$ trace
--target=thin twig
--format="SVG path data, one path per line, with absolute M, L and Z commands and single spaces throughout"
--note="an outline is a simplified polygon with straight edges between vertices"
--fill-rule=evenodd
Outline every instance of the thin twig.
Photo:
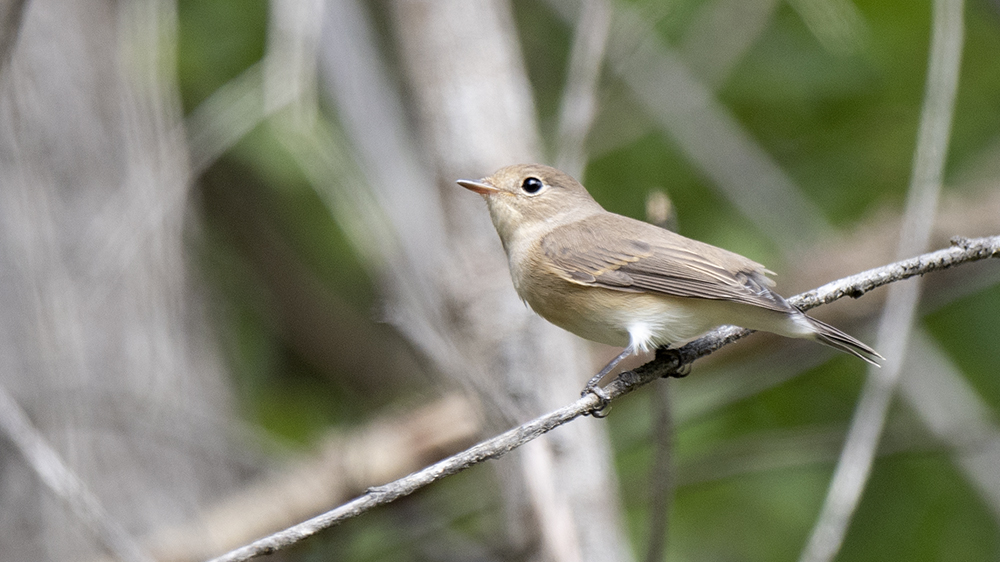
M 490 459 L 495 459 L 567 422 L 590 413 L 599 406 L 598 399 L 591 393 L 569 405 L 535 419 L 403 478 L 382 486 L 372 488 L 365 494 L 333 510 L 218 557 L 211 562 L 237 562 L 276 552 L 320 531 L 414 492 L 431 483 Z M 957 239 L 951 247 L 863 272 L 792 298 L 788 301 L 805 310 L 848 296 L 857 297 L 885 284 L 970 262 L 990 258 L 1000 258 L 1000 236 L 973 239 Z M 656 359 L 634 370 L 622 373 L 604 389 L 612 400 L 629 393 L 637 388 L 661 377 L 675 376 L 693 361 L 749 334 L 749 330 L 725 325 L 678 349 L 676 353 L 657 353 Z
M 887 418 L 889 407 L 901 374 L 920 295 L 920 282 L 891 286 L 880 322 L 876 344 L 888 358 L 882 370 L 870 369 L 824 503 L 808 541 L 800 557 L 800 562 L 827 562 L 833 560 L 841 548 L 849 525 L 870 476 L 876 450 Z M 934 2 L 933 28 L 925 94 L 911 180 L 897 255 L 907 255 L 924 250 L 929 242 L 948 149 L 958 83 L 963 40 L 963 0 L 938 0 Z

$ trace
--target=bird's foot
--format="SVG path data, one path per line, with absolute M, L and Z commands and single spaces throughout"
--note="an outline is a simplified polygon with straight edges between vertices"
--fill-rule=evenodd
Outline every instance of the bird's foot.
M 687 376 L 691 371 L 691 363 L 684 363 L 682 355 L 679 350 L 671 348 L 658 348 L 656 351 L 656 360 L 670 360 L 678 367 L 673 371 L 664 376 L 664 378 L 682 378 Z
M 589 394 L 592 394 L 598 398 L 598 405 L 587 413 L 597 419 L 606 418 L 610 411 L 610 397 L 605 390 L 596 384 L 588 383 L 581 393 L 581 397 L 585 397 Z

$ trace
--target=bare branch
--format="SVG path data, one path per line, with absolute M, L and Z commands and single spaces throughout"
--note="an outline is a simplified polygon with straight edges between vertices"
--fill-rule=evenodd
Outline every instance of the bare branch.
M 498 458 L 524 444 L 572 420 L 590 413 L 599 406 L 597 397 L 589 394 L 569 405 L 544 415 L 403 478 L 380 487 L 372 488 L 365 494 L 331 511 L 213 559 L 213 562 L 234 562 L 248 560 L 260 555 L 271 554 L 371 509 L 410 494 L 429 484 L 488 460 Z M 795 305 L 807 310 L 846 296 L 858 297 L 878 287 L 897 281 L 987 258 L 1000 258 L 1000 235 L 977 239 L 960 239 L 951 247 L 873 269 L 829 284 L 789 299 Z M 605 388 L 605 392 L 614 400 L 658 378 L 674 376 L 691 362 L 751 333 L 751 331 L 732 326 L 724 326 L 678 349 L 676 353 L 657 353 L 657 358 L 633 371 L 622 373 Z

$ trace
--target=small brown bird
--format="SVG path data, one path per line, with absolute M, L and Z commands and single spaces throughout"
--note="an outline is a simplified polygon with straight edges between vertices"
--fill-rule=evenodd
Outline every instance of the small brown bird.
M 603 396 L 596 383 L 629 354 L 687 341 L 718 326 L 730 324 L 789 337 L 812 339 L 875 364 L 880 355 L 867 345 L 840 330 L 804 314 L 770 289 L 774 284 L 764 266 L 738 254 L 603 209 L 577 180 L 556 169 L 538 164 L 510 165 L 479 181 L 460 180 L 456 183 L 483 196 L 508 259 L 511 276 L 519 297 L 544 319 L 586 339 L 626 349 L 587 384 L 585 390 Z

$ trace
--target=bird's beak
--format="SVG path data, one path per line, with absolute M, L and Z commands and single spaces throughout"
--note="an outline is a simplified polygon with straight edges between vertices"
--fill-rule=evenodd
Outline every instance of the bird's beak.
M 481 181 L 463 180 L 457 180 L 457 183 L 461 186 L 482 195 L 491 195 L 499 191 L 497 188 L 480 180 Z

